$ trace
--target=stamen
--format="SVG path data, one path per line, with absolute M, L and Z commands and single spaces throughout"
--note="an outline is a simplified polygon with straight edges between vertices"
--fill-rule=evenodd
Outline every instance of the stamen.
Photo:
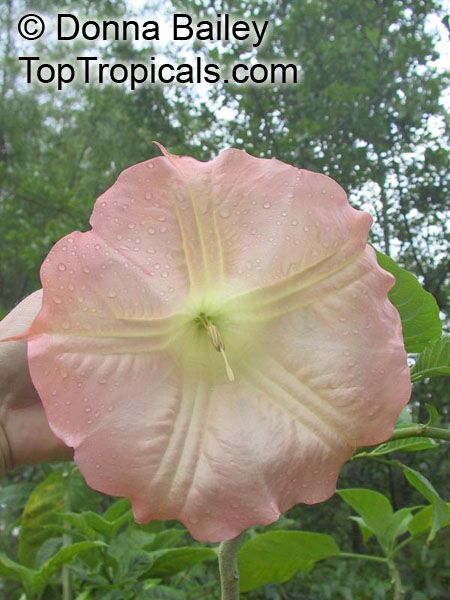
M 216 351 L 220 352 L 224 361 L 226 373 L 228 378 L 231 382 L 235 380 L 235 377 L 232 369 L 228 361 L 225 351 L 225 347 L 222 338 L 218 329 L 205 314 L 200 314 L 199 318 L 199 322 L 204 326 L 211 342 Z

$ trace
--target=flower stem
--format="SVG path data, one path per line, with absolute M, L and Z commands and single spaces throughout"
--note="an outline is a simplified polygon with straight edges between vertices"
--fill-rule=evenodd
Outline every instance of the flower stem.
M 62 568 L 62 600 L 72 600 L 73 597 L 72 592 L 71 573 L 67 564 L 64 564 Z M 70 470 L 65 469 L 62 476 L 68 479 L 65 485 L 64 500 L 64 508 L 67 513 L 71 510 L 70 485 L 69 486 Z M 63 547 L 67 547 L 71 545 L 72 541 L 71 536 L 65 533 L 63 535 Z
M 222 592 L 221 597 L 222 600 L 239 600 L 239 575 L 237 561 L 239 548 L 242 542 L 243 533 L 238 536 L 230 540 L 221 543 L 219 549 L 219 567 L 221 587 Z
M 396 566 L 394 560 L 388 559 L 388 566 L 391 579 L 392 588 L 393 592 L 393 600 L 402 600 L 404 597 L 404 591 L 399 571 Z

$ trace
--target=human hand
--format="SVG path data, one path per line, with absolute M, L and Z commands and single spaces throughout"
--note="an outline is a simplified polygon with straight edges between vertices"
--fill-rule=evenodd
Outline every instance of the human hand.
M 0 478 L 13 468 L 24 465 L 54 460 L 64 460 L 72 458 L 72 450 L 63 444 L 50 430 L 42 405 L 30 377 L 26 353 L 28 344 L 24 341 L 0 342 Z M 42 290 L 38 290 L 26 298 L 7 315 L 0 323 L 0 340 L 22 333 L 29 327 L 41 308 Z

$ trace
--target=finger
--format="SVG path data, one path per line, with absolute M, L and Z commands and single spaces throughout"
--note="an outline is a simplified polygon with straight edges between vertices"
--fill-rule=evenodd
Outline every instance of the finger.
M 16 408 L 9 411 L 4 424 L 4 428 L 10 449 L 10 467 L 14 468 L 28 464 L 59 460 L 70 460 L 73 456 L 73 451 L 57 438 L 50 429 L 42 406 L 38 403 L 24 408 Z
M 2 342 L 1 340 L 19 334 L 28 329 L 41 308 L 42 300 L 42 290 L 38 290 L 26 298 L 18 305 L 0 322 L 0 406 L 24 407 L 37 401 L 38 395 L 33 385 L 29 374 L 27 356 L 27 345 L 25 341 L 12 341 Z

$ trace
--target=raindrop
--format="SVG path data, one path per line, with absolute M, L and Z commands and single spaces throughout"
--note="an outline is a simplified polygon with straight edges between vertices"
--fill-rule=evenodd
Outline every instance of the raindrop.
M 58 268 L 58 270 L 62 272 L 66 270 L 66 265 L 63 263 L 59 263 Z
M 135 228 L 136 226 L 136 224 L 132 222 L 128 223 L 128 228 L 131 230 Z
M 56 296 L 55 297 L 54 295 L 53 300 L 56 304 L 61 304 L 62 301 L 60 297 Z
M 228 218 L 231 214 L 231 213 L 230 209 L 226 208 L 227 207 L 222 207 L 219 211 L 220 216 L 224 218 Z
M 86 266 L 84 267 L 83 268 L 83 272 L 87 274 L 88 273 L 90 273 L 90 269 Z
M 263 203 L 263 208 L 265 209 L 269 209 L 271 207 L 271 203 L 267 201 Z
M 291 221 L 291 225 L 295 226 L 298 225 L 298 221 L 295 219 Z

